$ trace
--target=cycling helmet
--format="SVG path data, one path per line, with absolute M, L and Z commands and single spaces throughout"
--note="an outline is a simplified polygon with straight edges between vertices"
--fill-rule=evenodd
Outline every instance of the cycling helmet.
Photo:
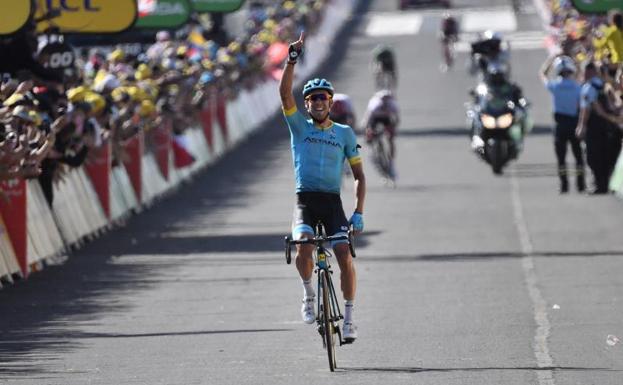
M 503 40 L 502 36 L 499 32 L 491 31 L 493 30 L 488 30 L 483 33 L 483 40 L 497 40 L 501 42 Z
M 553 63 L 554 70 L 557 75 L 562 75 L 560 74 L 564 72 L 575 73 L 577 69 L 574 62 L 570 57 L 566 56 L 560 56 L 555 59 Z
M 311 79 L 304 85 L 303 90 L 303 96 L 305 97 L 313 91 L 318 90 L 326 90 L 332 97 L 334 93 L 334 88 L 330 82 L 323 78 L 324 79 L 314 78 L 316 79 Z
M 383 100 L 385 100 L 393 98 L 393 94 L 391 90 L 387 89 L 384 89 L 377 91 L 375 95 L 378 99 Z

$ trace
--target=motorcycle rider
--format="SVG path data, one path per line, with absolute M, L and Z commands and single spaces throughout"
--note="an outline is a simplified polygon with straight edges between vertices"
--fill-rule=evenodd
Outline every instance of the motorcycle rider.
M 571 149 L 576 161 L 576 187 L 579 192 L 585 191 L 584 164 L 584 158 L 580 142 L 575 135 L 575 129 L 578 124 L 578 119 L 581 87 L 575 78 L 576 68 L 574 61 L 569 56 L 559 55 L 549 57 L 542 65 L 540 73 L 541 81 L 552 95 L 555 123 L 554 138 L 556 156 L 558 163 L 558 174 L 560 181 L 560 193 L 567 193 L 569 188 L 568 183 L 566 160 L 567 142 L 571 145 Z M 555 79 L 548 78 L 548 72 L 553 68 L 556 75 Z
M 506 67 L 503 63 L 495 61 L 489 63 L 484 74 L 484 83 L 486 86 L 487 97 L 494 100 L 506 100 L 512 102 L 515 110 L 515 116 L 521 128 L 521 136 L 515 143 L 518 154 L 521 150 L 523 145 L 523 137 L 528 129 L 526 108 L 528 104 L 523 95 L 522 89 L 516 84 L 512 82 L 508 79 Z M 477 149 L 481 147 L 480 132 L 475 130 L 472 134 L 472 148 Z M 483 96 L 473 92 L 474 103 L 478 104 Z M 478 129 L 480 126 L 473 126 L 473 129 Z
M 470 73 L 473 75 L 479 72 L 483 75 L 486 73 L 489 64 L 494 63 L 505 65 L 507 69 L 506 71 L 508 77 L 510 74 L 510 48 L 508 43 L 504 43 L 502 35 L 498 32 L 487 30 L 483 34 L 479 40 L 471 44 L 471 50 Z

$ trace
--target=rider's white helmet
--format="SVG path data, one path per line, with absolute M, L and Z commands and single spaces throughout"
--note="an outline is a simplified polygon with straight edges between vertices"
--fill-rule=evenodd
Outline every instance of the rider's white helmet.
M 555 59 L 553 63 L 553 67 L 556 74 L 559 75 L 565 71 L 575 73 L 577 69 L 573 59 L 567 56 L 560 56 Z

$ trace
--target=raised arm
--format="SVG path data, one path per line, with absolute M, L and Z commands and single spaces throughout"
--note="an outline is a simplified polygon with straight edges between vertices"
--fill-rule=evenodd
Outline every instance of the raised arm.
M 290 110 L 296 106 L 295 100 L 292 91 L 292 86 L 294 74 L 294 67 L 302 50 L 304 41 L 304 32 L 301 32 L 299 39 L 295 42 L 291 43 L 289 47 L 289 52 L 288 59 L 285 66 L 280 83 L 279 90 L 283 108 L 286 111 Z

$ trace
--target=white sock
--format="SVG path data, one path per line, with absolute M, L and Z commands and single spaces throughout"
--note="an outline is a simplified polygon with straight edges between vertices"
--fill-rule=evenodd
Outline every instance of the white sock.
M 309 297 L 307 298 L 315 297 L 315 293 L 314 288 L 313 288 L 311 279 L 309 280 L 302 280 L 304 289 L 304 297 Z
M 352 322 L 352 316 L 354 304 L 354 300 L 347 300 L 346 299 L 345 304 L 344 323 L 347 323 Z

